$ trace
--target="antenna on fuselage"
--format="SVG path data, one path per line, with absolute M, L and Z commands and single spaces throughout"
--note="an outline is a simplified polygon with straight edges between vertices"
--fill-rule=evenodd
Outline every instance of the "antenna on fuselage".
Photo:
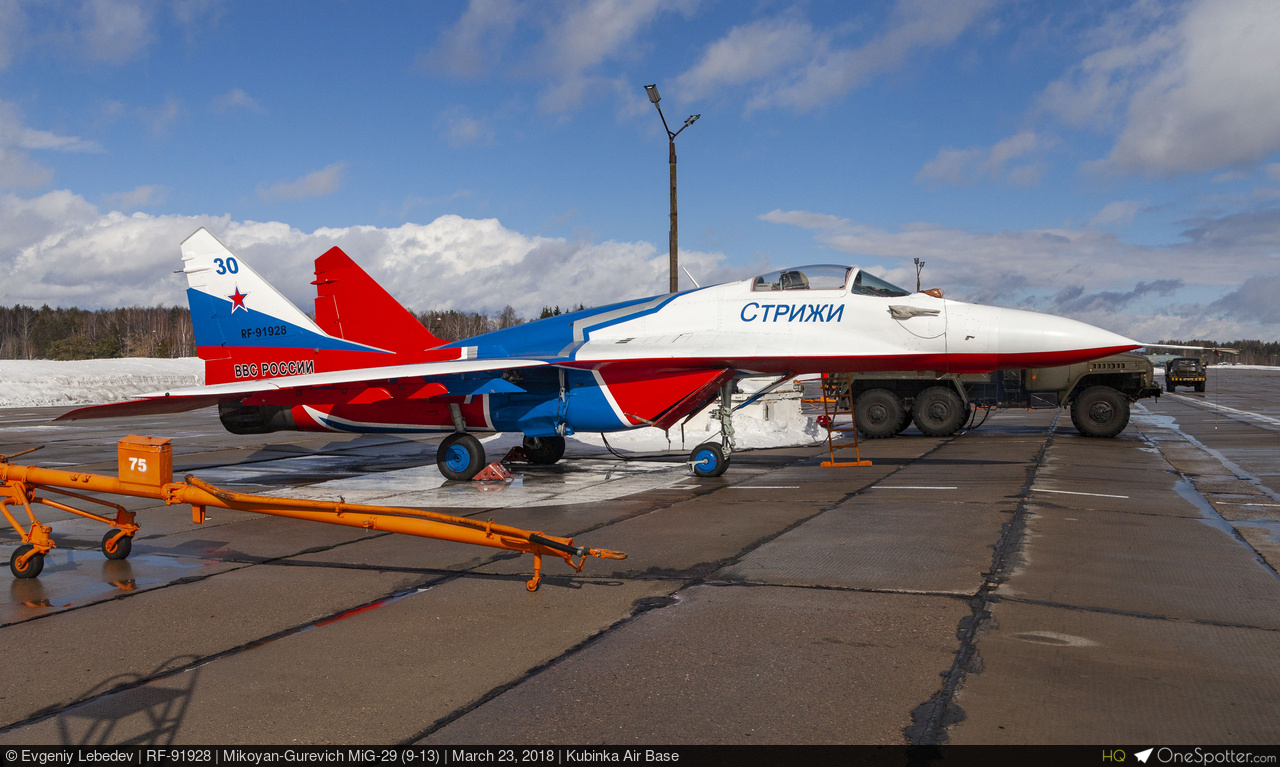
M 693 277 L 686 267 L 682 265 L 680 267 L 694 284 L 697 289 L 701 287 L 699 283 Z

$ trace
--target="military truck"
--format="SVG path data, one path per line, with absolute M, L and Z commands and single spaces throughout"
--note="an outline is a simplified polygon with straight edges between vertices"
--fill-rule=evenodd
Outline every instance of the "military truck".
M 1170 360 L 1165 366 L 1165 387 L 1167 392 L 1174 392 L 1177 386 L 1193 387 L 1196 392 L 1205 392 L 1207 379 L 1205 365 L 1200 359 L 1183 357 Z
M 846 411 L 851 402 L 858 432 L 869 438 L 887 438 L 902 433 L 912 422 L 928 436 L 949 436 L 969 423 L 973 429 L 978 411 L 996 408 L 1050 409 L 1070 406 L 1073 425 L 1084 436 L 1112 438 L 1128 425 L 1131 403 L 1145 397 L 1158 397 L 1162 391 L 1154 381 L 1154 366 L 1142 355 L 1127 353 L 1062 367 L 1005 370 L 984 374 L 889 372 L 840 374 L 836 382 L 838 407 Z

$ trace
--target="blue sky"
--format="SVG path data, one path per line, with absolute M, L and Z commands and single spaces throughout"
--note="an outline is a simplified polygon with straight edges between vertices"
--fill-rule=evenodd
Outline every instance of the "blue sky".
M 704 0 L 476 0 L 453 3 L 276 3 L 122 0 L 56 3 L 0 1 L 0 302 L 87 307 L 183 302 L 177 244 L 198 226 L 207 226 L 307 310 L 311 260 L 337 243 L 412 308 L 499 309 L 508 303 L 527 316 L 545 304 L 597 304 L 661 292 L 666 286 L 667 176 L 665 133 L 642 87 L 657 82 L 669 123 L 703 115 L 678 139 L 681 259 L 703 284 L 802 262 L 858 263 L 905 284 L 913 282 L 912 257 L 925 259 L 925 281 L 952 297 L 1066 314 L 1137 337 L 1280 338 L 1280 74 L 1280 3 L 1243 0 L 1072 3 L 986 0 L 907 0 L 853 3 Z

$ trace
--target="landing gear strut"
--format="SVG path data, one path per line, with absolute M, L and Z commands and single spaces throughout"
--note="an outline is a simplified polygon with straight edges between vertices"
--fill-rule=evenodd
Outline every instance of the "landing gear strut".
M 707 442 L 696 447 L 690 455 L 690 463 L 695 476 L 707 478 L 720 476 L 727 470 L 733 450 L 734 431 L 732 424 L 732 399 L 733 381 L 729 380 L 721 387 L 718 406 L 713 408 L 710 414 L 713 419 L 719 420 L 721 427 L 721 443 Z

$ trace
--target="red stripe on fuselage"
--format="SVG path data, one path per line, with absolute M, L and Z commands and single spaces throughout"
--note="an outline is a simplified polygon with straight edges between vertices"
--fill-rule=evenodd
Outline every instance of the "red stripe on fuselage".
M 606 371 L 636 371 L 656 377 L 697 370 L 732 368 L 737 370 L 777 374 L 789 373 L 798 374 L 848 372 L 871 372 L 925 370 L 942 373 L 983 373 L 995 370 L 1061 366 L 1089 361 L 1141 347 L 1135 345 L 1075 350 L 996 355 L 992 354 L 913 354 L 870 356 L 752 357 L 705 357 L 583 361 L 557 363 L 565 366 Z
M 330 372 L 395 365 L 457 360 L 462 358 L 462 349 L 456 348 L 427 350 L 392 354 L 388 353 L 284 347 L 199 347 L 198 356 L 205 361 L 205 385 L 240 381 L 287 377 L 306 373 L 288 371 L 300 369 L 315 373 Z M 286 372 L 280 372 L 281 362 L 286 366 Z M 270 372 L 272 363 L 276 365 L 274 373 Z M 268 372 L 263 372 L 265 364 Z

